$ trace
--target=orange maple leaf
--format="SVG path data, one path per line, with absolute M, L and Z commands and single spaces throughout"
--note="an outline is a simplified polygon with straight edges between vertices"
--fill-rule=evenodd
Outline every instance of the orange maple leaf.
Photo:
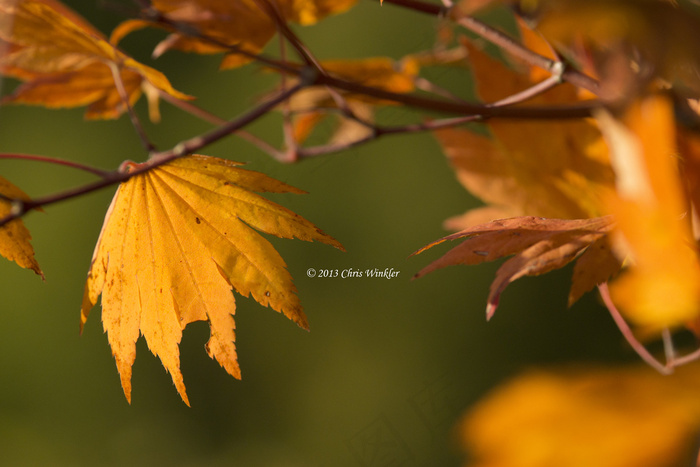
M 447 220 L 446 225 L 450 230 L 459 230 L 498 218 L 528 215 L 558 218 L 582 218 L 600 216 L 600 193 L 603 188 L 612 188 L 613 176 L 609 163 L 606 146 L 594 121 L 588 120 L 562 121 L 512 121 L 495 119 L 488 124 L 489 136 L 464 129 L 453 128 L 436 131 L 435 134 L 455 169 L 459 180 L 470 192 L 487 203 L 487 207 L 469 211 L 465 215 Z M 527 68 L 518 72 L 490 57 L 470 43 L 465 41 L 469 56 L 469 63 L 475 79 L 479 96 L 486 102 L 493 103 L 527 89 L 545 78 L 545 72 L 534 67 Z M 529 105 L 575 104 L 583 99 L 575 86 L 564 83 L 528 101 Z M 537 33 L 519 22 L 522 39 L 527 48 L 552 57 L 552 51 Z
M 696 363 L 686 368 L 679 368 L 673 375 L 662 375 L 647 367 L 564 369 L 530 371 L 496 389 L 468 412 L 458 426 L 459 437 L 471 461 L 465 465 L 476 467 L 499 466 L 538 467 L 547 466 L 570 467 L 594 466 L 599 467 L 659 467 L 695 465 L 697 453 L 697 436 L 700 429 L 700 404 L 697 394 L 700 389 L 700 369 Z
M 44 277 L 38 263 L 35 258 L 35 254 L 31 242 L 31 236 L 21 219 L 16 219 L 0 227 L 0 255 L 8 259 L 16 262 L 20 267 L 32 269 L 35 273 Z M 4 178 L 0 176 L 0 219 L 10 214 L 12 210 L 12 200 L 28 200 L 29 198 L 27 194 Z
M 488 320 L 495 314 L 501 294 L 508 284 L 521 277 L 539 275 L 560 268 L 577 259 L 568 303 L 573 303 L 584 293 L 605 280 L 621 266 L 608 247 L 605 237 L 612 227 L 612 217 L 570 220 L 523 217 L 498 220 L 458 232 L 431 243 L 413 254 L 418 254 L 447 240 L 463 239 L 464 241 L 418 272 L 413 278 L 418 278 L 438 269 L 457 264 L 472 265 L 514 255 L 499 268 L 491 286 L 486 313 Z
M 185 27 L 173 33 L 155 48 L 153 56 L 158 56 L 171 49 L 206 54 L 231 52 L 226 46 L 233 46 L 250 53 L 259 53 L 277 31 L 277 25 L 260 7 L 256 0 L 199 0 L 195 2 L 188 0 L 153 0 L 150 5 L 169 20 L 179 25 L 185 25 L 187 30 L 194 31 L 191 35 L 182 34 Z M 274 0 L 269 2 L 277 10 L 284 19 L 304 25 L 310 25 L 329 15 L 344 12 L 355 4 L 357 0 Z M 113 31 L 111 39 L 113 43 L 118 43 L 125 35 L 148 26 L 168 27 L 162 24 L 141 20 L 127 20 Z M 250 58 L 235 54 L 228 54 L 220 65 L 222 69 L 235 67 L 249 62 Z
M 20 103 L 42 105 L 49 107 L 74 107 L 87 105 L 86 118 L 116 118 L 126 110 L 115 82 L 112 67 L 117 67 L 129 102 L 132 106 L 143 92 L 153 96 L 160 90 L 180 99 L 190 99 L 190 97 L 175 90 L 163 74 L 130 58 L 110 44 L 102 34 L 73 12 L 55 0 L 0 0 L 0 14 L 9 19 L 0 23 L 0 38 L 10 44 L 9 52 L 0 58 L 0 70 L 3 74 L 27 81 L 10 95 L 3 98 L 3 103 Z M 151 119 L 158 120 L 157 99 L 151 99 Z
M 210 323 L 211 336 L 206 349 L 233 377 L 241 378 L 236 354 L 233 315 L 236 309 L 232 289 L 282 313 L 306 330 L 308 325 L 290 275 L 283 260 L 271 244 L 252 229 L 281 237 L 322 242 L 343 250 L 342 245 L 300 216 L 251 192 L 298 193 L 302 191 L 259 173 L 242 169 L 234 162 L 198 155 L 179 159 L 131 178 L 120 186 L 109 209 L 96 247 L 86 285 L 81 314 L 81 326 L 102 293 L 102 320 L 117 364 L 126 398 L 131 401 L 131 370 L 135 357 L 135 345 L 141 331 L 152 352 L 162 360 L 183 400 L 189 405 L 180 368 L 178 345 L 185 325 L 203 319 Z
M 612 299 L 623 313 L 637 324 L 657 329 L 681 325 L 696 319 L 700 313 L 700 263 L 691 224 L 691 216 L 687 215 L 689 209 L 678 167 L 678 153 L 673 106 L 669 96 L 653 94 L 637 100 L 617 119 L 606 113 L 601 113 L 598 117 L 611 149 L 611 157 L 616 175 L 616 190 L 606 198 L 607 210 L 617 219 L 616 236 L 619 251 L 627 257 L 630 267 L 610 288 Z

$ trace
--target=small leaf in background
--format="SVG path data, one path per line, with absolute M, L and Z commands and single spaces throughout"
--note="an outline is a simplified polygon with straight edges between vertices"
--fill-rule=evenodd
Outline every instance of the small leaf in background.
M 458 438 L 471 460 L 464 466 L 477 467 L 640 467 L 694 466 L 700 432 L 700 367 L 693 363 L 671 375 L 662 375 L 647 366 L 542 370 L 525 373 L 490 393 L 468 412 L 458 427 Z
M 687 202 L 680 176 L 673 106 L 669 97 L 657 94 L 637 99 L 619 119 L 601 112 L 598 118 L 611 150 L 611 158 L 616 175 L 616 191 L 606 199 L 608 211 L 616 217 L 617 250 L 628 257 L 631 266 L 610 287 L 612 299 L 623 314 L 638 325 L 658 329 L 676 326 L 695 320 L 700 312 L 700 270 Z
M 151 351 L 162 360 L 183 400 L 189 405 L 180 368 L 179 345 L 185 325 L 203 319 L 210 323 L 211 335 L 206 349 L 233 377 L 241 378 L 235 349 L 234 320 L 235 304 L 232 289 L 282 313 L 303 328 L 308 329 L 308 323 L 285 263 L 273 246 L 254 230 L 282 237 L 324 242 L 342 250 L 341 244 L 300 216 L 252 192 L 298 193 L 302 191 L 259 173 L 238 168 L 239 163 L 203 156 L 190 156 L 172 162 L 131 178 L 120 186 L 107 214 L 88 276 L 81 313 L 81 327 L 98 298 L 102 294 L 102 320 L 117 364 L 126 398 L 131 401 L 131 368 L 135 359 L 136 341 L 142 332 Z
M 588 120 L 554 121 L 514 121 L 495 119 L 488 124 L 490 137 L 464 129 L 453 128 L 436 131 L 435 135 L 456 171 L 459 180 L 469 192 L 482 199 L 488 206 L 448 220 L 446 224 L 450 229 L 459 230 L 498 218 L 528 215 L 568 219 L 600 216 L 600 192 L 612 187 L 613 175 L 609 165 L 607 149 L 595 122 Z M 543 71 L 532 67 L 518 73 L 490 57 L 469 42 L 463 41 L 479 95 L 485 102 L 493 103 L 527 89 L 546 77 Z M 581 101 L 582 96 L 574 86 L 563 83 L 527 101 L 527 105 L 543 105 L 574 104 Z M 529 48 L 548 56 L 553 56 L 546 43 L 533 31 L 520 22 L 520 29 L 524 44 Z
M 293 95 L 285 105 L 288 110 L 294 112 L 293 125 L 296 141 L 302 143 L 319 123 L 330 117 L 336 118 L 340 121 L 328 142 L 332 144 L 339 144 L 357 141 L 371 134 L 373 129 L 339 113 L 337 102 L 326 86 L 311 86 Z M 415 83 L 419 70 L 418 62 L 409 56 L 398 62 L 386 57 L 373 57 L 358 60 L 335 60 L 323 61 L 319 64 L 329 74 L 361 85 L 396 93 L 409 93 L 415 91 Z M 338 95 L 343 97 L 350 111 L 357 117 L 367 123 L 373 123 L 375 106 L 397 105 L 395 101 L 383 100 L 358 94 L 335 91 Z M 295 81 L 290 79 L 286 84 L 288 86 Z
M 16 219 L 0 227 L 0 255 L 8 259 L 16 262 L 19 266 L 33 270 L 35 273 L 44 277 L 39 265 L 36 260 L 33 248 L 30 242 L 31 236 L 21 219 Z M 0 176 L 0 219 L 10 214 L 12 209 L 12 204 L 10 200 L 28 200 L 29 198 L 24 192 L 4 178 Z
M 569 301 L 570 305 L 584 293 L 605 280 L 619 269 L 620 265 L 606 246 L 605 237 L 612 227 L 612 217 L 570 220 L 523 217 L 499 220 L 484 224 L 447 236 L 420 249 L 415 255 L 447 240 L 465 239 L 463 242 L 417 273 L 413 278 L 418 278 L 436 270 L 451 265 L 472 265 L 514 255 L 499 268 L 491 286 L 486 313 L 489 320 L 495 312 L 502 292 L 511 282 L 521 277 L 539 275 L 562 267 L 578 258 L 587 262 L 577 266 L 579 273 L 574 275 Z
M 152 0 L 151 6 L 171 21 L 186 26 L 196 33 L 190 37 L 180 32 L 174 32 L 158 45 L 154 51 L 154 56 L 158 56 L 171 49 L 202 54 L 225 53 L 231 51 L 219 44 L 235 46 L 250 53 L 259 53 L 277 32 L 277 27 L 274 21 L 263 11 L 255 0 L 200 0 L 196 2 L 189 0 Z M 357 0 L 279 0 L 270 2 L 281 14 L 284 19 L 304 25 L 310 25 L 329 15 L 344 12 L 355 4 Z M 125 35 L 148 26 L 162 27 L 162 25 L 141 20 L 127 20 L 113 31 L 111 41 L 117 44 Z M 249 62 L 251 58 L 236 54 L 228 54 L 220 65 L 222 69 L 235 67 Z M 197 38 L 197 34 L 213 40 Z
M 116 86 L 110 66 L 117 66 L 129 101 L 133 105 L 140 96 L 144 87 L 153 87 L 181 100 L 190 98 L 175 90 L 163 74 L 130 58 L 108 43 L 101 33 L 76 14 L 55 0 L 0 0 L 0 13 L 13 20 L 0 22 L 0 38 L 12 45 L 8 53 L 0 58 L 0 72 L 26 82 L 5 98 L 1 102 L 41 105 L 53 108 L 87 106 L 86 118 L 116 118 L 126 110 Z M 151 115 L 158 115 L 157 110 L 151 107 Z

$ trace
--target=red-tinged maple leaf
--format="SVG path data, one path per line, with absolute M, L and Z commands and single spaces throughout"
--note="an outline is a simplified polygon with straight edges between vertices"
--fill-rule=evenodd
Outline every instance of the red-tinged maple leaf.
M 16 262 L 21 267 L 30 269 L 40 276 L 44 277 L 38 263 L 35 258 L 34 250 L 30 242 L 31 236 L 21 219 L 16 219 L 0 227 L 0 255 L 8 259 Z M 12 210 L 12 200 L 29 200 L 28 195 L 4 178 L 0 176 L 0 219 L 10 214 Z
M 190 98 L 175 90 L 163 74 L 128 57 L 109 43 L 102 34 L 73 12 L 55 0 L 0 0 L 0 14 L 9 20 L 0 22 L 0 39 L 11 44 L 8 52 L 0 58 L 0 71 L 6 75 L 26 81 L 10 95 L 3 98 L 2 102 L 42 105 L 49 107 L 73 107 L 87 105 L 86 118 L 115 118 L 125 111 L 125 106 L 115 83 L 112 67 L 116 67 L 130 104 L 134 104 L 143 91 L 154 96 L 160 90 L 180 99 Z M 157 99 L 149 99 L 151 118 L 158 119 Z
M 199 0 L 153 0 L 150 5 L 171 22 L 180 26 L 179 30 L 174 32 L 157 46 L 153 56 L 158 56 L 170 49 L 206 54 L 231 52 L 229 46 L 233 46 L 250 53 L 259 53 L 277 31 L 277 26 L 261 7 L 259 2 L 265 1 L 278 11 L 284 19 L 304 25 L 312 24 L 329 15 L 344 12 L 355 4 L 356 0 Z M 172 30 L 167 24 L 138 20 L 130 20 L 123 23 L 113 31 L 111 39 L 113 43 L 117 43 L 126 35 L 138 29 L 150 26 L 165 27 Z M 232 68 L 249 62 L 250 58 L 237 54 L 230 54 L 222 61 L 221 68 Z M 186 31 L 192 32 L 189 36 Z
M 445 223 L 450 229 L 459 230 L 498 218 L 527 215 L 557 218 L 582 218 L 600 216 L 600 192 L 606 188 L 612 188 L 613 176 L 608 159 L 607 148 L 594 121 L 588 120 L 562 121 L 512 121 L 495 119 L 488 124 L 489 135 L 479 134 L 469 130 L 452 128 L 436 131 L 435 135 L 456 171 L 458 178 L 467 190 L 487 203 L 488 207 L 468 212 Z M 464 42 L 464 47 L 468 50 L 469 64 L 475 79 L 478 93 L 482 100 L 493 103 L 523 91 L 544 79 L 543 71 L 533 67 L 515 71 L 487 55 L 469 42 Z M 580 102 L 582 97 L 577 88 L 568 84 L 562 84 L 529 100 L 527 104 L 547 106 Z M 520 22 L 520 29 L 526 47 L 551 57 L 552 52 L 540 36 Z
M 303 328 L 308 329 L 308 323 L 285 263 L 275 248 L 255 230 L 280 237 L 322 242 L 343 250 L 339 242 L 322 232 L 305 219 L 253 192 L 298 193 L 302 191 L 259 173 L 239 168 L 238 163 L 205 156 L 190 156 L 169 163 L 133 177 L 119 187 L 107 214 L 94 254 L 87 280 L 81 312 L 81 329 L 98 298 L 102 294 L 102 319 L 119 372 L 124 393 L 131 401 L 131 376 L 139 333 L 144 336 L 150 350 L 162 360 L 184 402 L 189 405 L 180 368 L 179 347 L 183 329 L 191 322 L 203 320 L 210 323 L 211 336 L 206 349 L 233 377 L 241 378 L 236 353 L 233 315 L 236 307 L 232 289 L 282 313 Z
M 614 223 L 611 217 L 572 220 L 550 219 L 529 216 L 498 220 L 471 228 L 445 237 L 426 246 L 413 254 L 418 254 L 445 241 L 463 239 L 461 243 L 417 273 L 413 278 L 418 278 L 436 270 L 451 265 L 473 265 L 514 255 L 499 268 L 491 286 L 486 313 L 488 320 L 495 314 L 501 294 L 508 284 L 521 277 L 539 275 L 560 268 L 577 259 L 569 300 L 570 304 L 596 285 L 605 281 L 620 268 L 620 264 L 610 250 L 605 238 Z

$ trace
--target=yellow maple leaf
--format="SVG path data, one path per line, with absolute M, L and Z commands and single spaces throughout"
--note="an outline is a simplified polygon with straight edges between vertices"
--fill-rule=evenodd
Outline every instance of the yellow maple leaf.
M 554 372 L 542 370 L 528 372 L 498 388 L 469 411 L 459 425 L 459 438 L 472 460 L 466 464 L 473 467 L 590 467 L 661 467 L 694 465 L 697 454 L 697 439 L 700 429 L 700 401 L 697 396 L 700 385 L 700 369 L 696 363 L 678 370 L 672 375 L 661 375 L 649 367 L 565 369 Z
M 15 219 L 0 228 L 0 255 L 8 259 L 16 262 L 20 267 L 32 269 L 36 274 L 44 276 L 35 257 L 34 251 L 30 242 L 31 236 L 21 219 Z M 4 178 L 0 176 L 0 219 L 10 214 L 12 209 L 12 202 L 9 200 L 28 200 L 29 198 L 24 192 Z
M 630 269 L 611 285 L 611 296 L 622 312 L 637 324 L 658 329 L 681 325 L 698 317 L 700 310 L 700 266 L 691 226 L 691 222 L 678 168 L 678 152 L 672 102 L 668 96 L 654 94 L 635 101 L 618 120 L 603 112 L 598 118 L 608 140 L 616 176 L 616 192 L 606 198 L 607 207 L 617 220 L 617 233 L 621 238 L 618 249 L 630 259 Z
M 183 400 L 189 405 L 180 368 L 178 347 L 184 327 L 193 321 L 207 320 L 212 333 L 206 349 L 233 377 L 241 378 L 234 343 L 234 321 L 235 303 L 231 288 L 244 296 L 250 295 L 261 304 L 279 311 L 305 329 L 309 327 L 286 264 L 273 246 L 253 229 L 280 237 L 323 242 L 342 249 L 340 244 L 300 216 L 252 192 L 298 193 L 302 191 L 259 173 L 242 169 L 234 162 L 198 155 L 180 159 L 133 177 L 119 187 L 110 207 L 96 247 L 86 285 L 81 314 L 81 326 L 102 293 L 102 320 L 117 364 L 126 398 L 131 400 L 131 368 L 135 358 L 135 345 L 141 331 L 152 352 L 162 360 Z
M 512 121 L 495 119 L 488 124 L 489 136 L 462 129 L 453 128 L 435 131 L 437 138 L 456 170 L 460 182 L 472 193 L 486 202 L 489 206 L 446 221 L 450 229 L 459 230 L 498 218 L 529 215 L 567 219 L 593 217 L 601 215 L 599 193 L 604 187 L 612 187 L 613 175 L 609 165 L 607 149 L 595 123 L 589 119 L 566 121 Z M 527 89 L 543 79 L 543 72 L 532 66 L 518 73 L 490 57 L 469 42 L 463 42 L 469 53 L 469 63 L 475 79 L 479 96 L 486 102 L 495 102 Z M 581 95 L 574 86 L 564 83 L 528 101 L 528 105 L 574 104 L 581 101 Z M 548 56 L 553 56 L 546 43 L 532 30 L 520 22 L 521 39 L 528 48 Z
M 191 37 L 179 31 L 173 33 L 156 47 L 153 55 L 157 56 L 171 49 L 205 54 L 230 52 L 230 50 L 220 44 L 238 47 L 250 53 L 259 53 L 277 31 L 276 23 L 263 11 L 255 0 L 200 0 L 196 2 L 189 0 L 153 0 L 150 5 L 169 20 L 180 25 L 184 25 L 193 32 Z M 329 15 L 344 12 L 355 4 L 357 0 L 277 0 L 270 2 L 278 11 L 284 19 L 304 25 L 310 25 Z M 125 35 L 148 26 L 162 26 L 164 25 L 141 20 L 127 20 L 113 31 L 111 41 L 117 44 Z M 239 66 L 250 61 L 247 57 L 235 54 L 229 54 L 220 65 L 224 69 Z M 196 38 L 197 34 L 212 40 Z
M 126 110 L 115 83 L 111 66 L 117 66 L 130 104 L 134 104 L 143 92 L 156 88 L 180 99 L 191 98 L 175 90 L 163 74 L 134 60 L 115 48 L 94 28 L 73 12 L 55 0 L 0 0 L 0 14 L 9 19 L 0 23 L 0 38 L 13 46 L 0 59 L 0 71 L 6 75 L 15 77 L 25 82 L 10 95 L 3 98 L 3 102 L 42 105 L 49 107 L 73 107 L 87 105 L 86 118 L 116 118 Z M 157 108 L 154 100 L 150 115 L 157 120 Z

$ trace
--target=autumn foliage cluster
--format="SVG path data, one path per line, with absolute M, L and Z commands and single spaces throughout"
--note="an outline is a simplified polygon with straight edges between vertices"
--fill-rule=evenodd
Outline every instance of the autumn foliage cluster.
M 37 155 L 0 153 L 0 158 L 39 160 L 93 173 L 96 182 L 36 199 L 0 176 L 0 255 L 42 275 L 21 217 L 29 212 L 112 185 L 118 185 L 94 251 L 80 314 L 81 328 L 97 301 L 127 399 L 131 399 L 131 371 L 140 335 L 169 372 L 182 399 L 188 404 L 178 350 L 185 325 L 206 320 L 212 332 L 206 350 L 231 375 L 240 379 L 234 333 L 235 291 L 283 314 L 303 328 L 309 327 L 284 260 L 262 234 L 325 243 L 342 250 L 342 244 L 302 217 L 265 198 L 261 193 L 304 193 L 298 189 L 230 161 L 202 155 L 208 145 L 232 135 L 241 136 L 283 163 L 334 153 L 387 136 L 432 131 L 463 187 L 484 202 L 483 206 L 446 220 L 445 227 L 456 232 L 418 249 L 416 262 L 448 242 L 452 248 L 414 274 L 416 278 L 451 265 L 472 265 L 504 258 L 491 285 L 485 316 L 493 317 L 505 288 L 519 277 L 540 275 L 573 263 L 569 305 L 595 288 L 631 347 L 662 375 L 699 358 L 700 348 L 680 351 L 673 346 L 675 332 L 700 333 L 700 265 L 696 240 L 700 200 L 700 79 L 696 44 L 700 38 L 700 10 L 694 3 L 659 0 L 555 0 L 527 1 L 467 0 L 439 3 L 417 0 L 385 0 L 383 8 L 401 7 L 440 19 L 433 47 L 395 60 L 387 57 L 320 61 L 294 31 L 354 7 L 354 0 L 134 0 L 132 13 L 108 37 L 56 0 L 0 0 L 0 72 L 18 84 L 2 97 L 2 105 L 30 104 L 54 108 L 85 107 L 85 119 L 129 118 L 145 149 L 143 162 L 126 161 L 111 171 Z M 556 453 L 563 441 L 538 444 L 535 436 L 580 439 L 582 433 L 543 428 L 526 441 L 510 439 L 503 433 L 524 431 L 516 425 L 537 415 L 502 411 L 498 407 L 527 407 L 533 397 L 584 412 L 614 407 L 616 401 L 600 396 L 616 377 L 604 374 L 547 376 L 534 374 L 500 394 L 465 422 L 464 436 L 483 465 L 643 465 L 670 465 L 695 454 L 687 447 L 700 426 L 697 367 L 691 365 L 676 379 L 648 375 L 649 367 L 624 373 L 618 381 L 637 381 L 655 394 L 679 393 L 672 403 L 647 408 L 663 433 L 640 459 L 616 454 L 635 449 L 612 437 L 599 455 L 610 462 L 584 461 L 586 452 Z M 164 37 L 153 49 L 154 58 L 170 51 L 221 55 L 221 70 L 249 65 L 279 75 L 278 85 L 247 112 L 229 121 L 211 114 L 156 69 L 135 60 L 118 47 L 122 39 L 145 28 L 159 29 Z M 143 117 L 158 122 L 161 100 L 214 124 L 211 131 L 185 138 L 167 150 L 157 150 L 141 124 Z M 469 71 L 479 101 L 464 100 L 459 89 L 446 89 L 423 76 L 432 67 Z M 282 112 L 284 143 L 278 149 L 245 128 L 269 112 Z M 412 123 L 390 126 L 375 119 L 378 107 L 410 108 L 418 117 Z M 479 20 L 482 11 L 499 10 L 512 26 L 509 32 Z M 331 123 L 335 131 L 320 145 L 311 137 L 319 125 Z M 660 339 L 667 353 L 661 358 L 651 354 L 643 342 Z M 148 116 L 138 115 L 133 106 L 143 96 L 148 100 Z M 280 42 L 275 54 L 266 52 L 273 37 Z M 509 416 L 514 426 L 506 429 L 497 424 Z M 564 383 L 580 388 L 581 392 L 562 390 Z M 628 426 L 611 417 L 619 432 Z M 509 452 L 501 447 L 525 443 Z

